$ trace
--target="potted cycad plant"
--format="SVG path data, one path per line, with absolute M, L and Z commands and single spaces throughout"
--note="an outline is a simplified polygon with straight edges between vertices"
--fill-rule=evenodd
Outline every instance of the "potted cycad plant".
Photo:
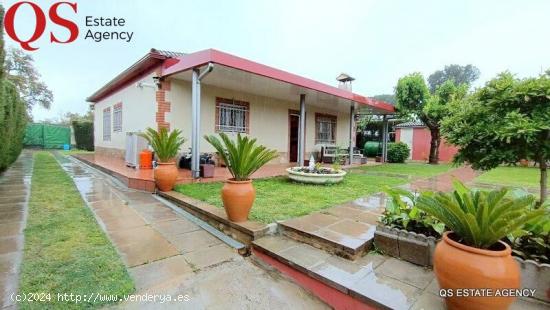
M 162 191 L 168 191 L 172 190 L 178 175 L 178 170 L 175 162 L 175 158 L 181 145 L 186 141 L 181 135 L 181 131 L 177 129 L 169 132 L 167 128 L 162 128 L 158 131 L 148 127 L 145 132 L 139 135 L 143 137 L 147 140 L 153 149 L 158 160 L 157 162 L 157 166 L 154 170 L 154 177 L 157 187 Z
M 451 230 L 444 233 L 441 241 L 437 244 L 434 255 L 434 271 L 441 289 L 454 290 L 447 294 L 446 302 L 449 309 L 506 309 L 514 301 L 514 297 L 496 296 L 503 289 L 517 289 L 520 285 L 520 272 L 517 264 L 512 257 L 510 246 L 500 240 L 510 233 L 520 228 L 527 223 L 538 219 L 545 214 L 545 210 L 533 208 L 535 201 L 534 196 L 513 197 L 507 188 L 489 191 L 471 190 L 455 179 L 453 193 L 424 193 L 418 198 L 416 207 L 437 218 Z M 491 290 L 493 296 L 487 297 L 472 296 L 475 291 L 471 291 L 469 296 L 457 296 L 457 289 L 468 289 Z
M 233 178 L 226 181 L 222 189 L 221 194 L 222 201 L 228 217 L 232 221 L 237 222 L 246 221 L 251 208 L 255 199 L 255 191 L 250 176 L 267 163 L 278 156 L 277 151 L 268 149 L 264 146 L 260 145 L 256 145 L 256 139 L 252 139 L 248 137 L 242 137 L 239 133 L 235 141 L 231 140 L 225 133 L 219 133 L 221 140 L 212 135 L 204 137 L 216 150 L 227 166 Z

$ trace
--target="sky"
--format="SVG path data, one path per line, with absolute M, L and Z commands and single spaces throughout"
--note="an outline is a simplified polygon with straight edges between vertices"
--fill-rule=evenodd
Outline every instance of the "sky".
M 54 93 L 54 101 L 49 111 L 35 106 L 32 113 L 35 121 L 56 118 L 66 112 L 85 113 L 89 106 L 84 99 L 147 53 L 150 48 L 187 52 L 213 48 L 332 85 L 336 85 L 335 77 L 342 71 L 356 78 L 353 85 L 353 92 L 367 96 L 392 93 L 399 77 L 414 72 L 421 72 L 425 77 L 449 64 L 473 64 L 481 70 L 481 77 L 473 86 L 480 86 L 500 72 L 508 70 L 520 77 L 535 76 L 550 67 L 550 23 L 547 16 L 550 11 L 550 1 L 544 0 L 505 1 L 427 1 L 380 1 L 370 0 L 306 1 L 250 1 L 92 0 L 71 0 L 77 2 L 79 11 L 75 14 L 67 7 L 60 7 L 59 14 L 78 23 L 80 30 L 79 39 L 69 44 L 50 44 L 49 31 L 62 39 L 68 38 L 69 31 L 48 21 L 45 34 L 35 44 L 39 49 L 30 53 L 43 80 Z M 125 18 L 126 26 L 114 30 L 134 32 L 132 40 L 128 42 L 114 40 L 98 42 L 83 39 L 87 28 L 85 24 L 86 16 Z M 16 29 L 20 38 L 29 37 L 34 28 L 35 19 L 29 7 L 21 7 L 16 16 Z M 35 1 L 46 12 L 53 1 Z M 7 45 L 18 46 L 16 42 L 6 36 Z M 7 8 L 17 1 L 0 1 Z

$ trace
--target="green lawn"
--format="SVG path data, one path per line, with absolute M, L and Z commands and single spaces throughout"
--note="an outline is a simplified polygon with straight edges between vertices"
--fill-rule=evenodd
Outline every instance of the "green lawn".
M 402 164 L 392 163 L 388 163 L 380 165 L 372 166 L 364 166 L 358 169 L 369 172 L 374 172 L 387 173 L 408 175 L 414 177 L 429 177 L 437 175 L 448 171 L 454 168 L 451 164 L 444 164 L 432 165 L 421 163 L 406 163 Z
M 474 180 L 481 183 L 486 183 L 502 185 L 527 187 L 538 188 L 539 186 L 540 170 L 535 167 L 499 167 L 484 173 Z
M 94 153 L 93 151 L 89 151 L 77 149 L 73 149 L 69 150 L 59 150 L 60 153 L 64 155 L 82 154 L 89 154 Z
M 51 303 L 21 303 L 20 308 L 95 308 L 105 304 L 100 302 L 95 303 L 84 301 L 79 304 L 57 301 L 57 293 L 70 293 L 86 295 L 93 293 L 110 294 L 120 296 L 134 292 L 134 285 L 123 263 L 112 245 L 97 223 L 92 213 L 86 206 L 72 180 L 63 170 L 51 154 L 46 152 L 37 152 L 34 156 L 35 160 L 27 225 L 25 232 L 25 241 L 20 284 L 20 293 L 51 293 Z
M 279 177 L 254 180 L 254 185 L 256 189 L 256 200 L 251 212 L 250 219 L 264 223 L 271 223 L 275 221 L 296 217 L 362 197 L 381 191 L 382 187 L 386 185 L 393 186 L 403 184 L 408 181 L 402 178 L 351 173 L 346 176 L 342 183 L 334 185 L 308 185 L 291 182 L 285 177 Z M 191 197 L 205 201 L 218 207 L 223 207 L 220 196 L 220 191 L 223 183 L 217 182 L 215 183 L 200 183 L 177 185 L 175 190 Z

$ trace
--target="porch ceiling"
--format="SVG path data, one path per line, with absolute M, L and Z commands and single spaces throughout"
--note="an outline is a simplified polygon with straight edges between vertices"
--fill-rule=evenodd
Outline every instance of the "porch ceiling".
M 162 76 L 191 81 L 192 76 L 191 72 L 192 68 L 203 68 L 209 63 L 214 64 L 214 69 L 200 84 L 207 85 L 269 97 L 292 102 L 299 102 L 299 94 L 306 94 L 306 105 L 313 105 L 338 110 L 349 111 L 350 104 L 355 103 L 374 114 L 394 114 L 393 106 L 385 102 L 369 98 L 284 71 L 216 50 L 209 49 L 166 61 L 163 67 Z
M 293 102 L 299 105 L 300 94 L 306 94 L 306 105 L 315 106 L 331 110 L 335 110 L 343 112 L 349 112 L 350 104 L 354 101 L 291 84 L 222 65 L 215 64 L 214 70 L 200 83 L 205 87 L 212 86 L 255 95 L 273 98 L 285 101 Z M 171 78 L 184 80 L 190 82 L 192 78 L 191 69 L 171 76 Z

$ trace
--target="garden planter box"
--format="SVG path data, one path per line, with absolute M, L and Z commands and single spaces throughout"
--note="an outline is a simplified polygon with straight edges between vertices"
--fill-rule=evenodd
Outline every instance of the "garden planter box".
M 433 253 L 437 239 L 431 236 L 427 236 L 420 234 L 386 226 L 378 225 L 374 235 L 374 243 L 377 249 L 388 255 L 422 266 L 433 266 Z
M 432 236 L 428 237 L 422 234 L 418 234 L 404 230 L 378 225 L 374 235 L 374 243 L 377 249 L 388 255 L 422 266 L 433 266 L 433 253 L 438 240 Z M 541 264 L 531 260 L 525 260 L 514 256 L 520 268 L 521 276 L 521 287 L 527 289 L 537 289 L 533 298 L 539 300 L 546 302 L 550 302 L 550 264 Z
M 541 300 L 546 302 L 550 302 L 550 264 L 541 264 L 536 262 L 532 260 L 524 260 L 518 257 L 514 257 L 518 263 L 520 268 L 521 274 L 521 287 L 528 289 L 537 289 L 533 297 L 535 299 Z
M 345 171 L 341 171 L 337 173 L 331 174 L 325 174 L 307 173 L 298 171 L 294 171 L 293 168 L 287 168 L 288 177 L 292 180 L 300 183 L 315 184 L 333 184 L 340 183 L 344 178 L 347 173 Z

